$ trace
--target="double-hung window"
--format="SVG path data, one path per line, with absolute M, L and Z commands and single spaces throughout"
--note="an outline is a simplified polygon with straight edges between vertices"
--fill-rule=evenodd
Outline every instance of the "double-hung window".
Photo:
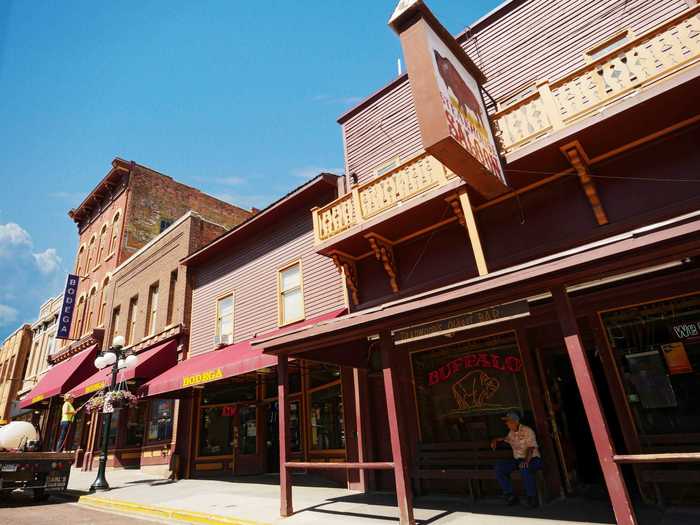
M 234 296 L 232 294 L 219 298 L 217 302 L 217 311 L 216 334 L 222 340 L 227 336 L 232 343 L 233 335 L 234 313 Z
M 285 325 L 305 318 L 304 309 L 302 279 L 301 265 L 298 261 L 278 271 L 278 287 L 279 295 L 278 299 L 279 311 L 279 325 Z

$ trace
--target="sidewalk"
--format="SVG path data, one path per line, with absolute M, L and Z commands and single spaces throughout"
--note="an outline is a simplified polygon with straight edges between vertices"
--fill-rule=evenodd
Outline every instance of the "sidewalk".
M 220 524 L 331 525 L 386 525 L 399 522 L 394 498 L 390 495 L 366 495 L 330 486 L 321 479 L 294 475 L 293 497 L 295 514 L 288 518 L 279 518 L 279 489 L 277 476 L 240 477 L 235 481 L 207 479 L 171 481 L 146 475 L 137 470 L 111 470 L 106 474 L 112 490 L 82 497 L 79 503 L 97 508 L 108 509 L 170 521 L 177 520 L 192 523 Z M 575 499 L 555 501 L 540 509 L 529 510 L 523 507 L 505 507 L 499 502 L 485 502 L 472 505 L 456 498 L 436 499 L 431 498 L 415 501 L 415 515 L 417 522 L 426 525 L 578 525 L 613 524 L 614 520 L 607 502 Z M 700 523 L 700 514 L 697 510 L 675 511 L 664 514 L 655 509 L 647 508 L 638 514 L 640 525 L 687 525 Z M 95 472 L 84 473 L 73 468 L 69 489 L 86 493 L 95 476 Z

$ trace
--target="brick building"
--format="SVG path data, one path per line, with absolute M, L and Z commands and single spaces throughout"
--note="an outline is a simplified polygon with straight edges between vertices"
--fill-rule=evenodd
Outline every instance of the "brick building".
M 202 218 L 198 213 L 190 211 L 177 220 L 114 270 L 106 292 L 108 316 L 105 325 L 106 335 L 102 349 L 108 347 L 114 336 L 121 335 L 126 339 L 125 350 L 138 356 L 139 364 L 135 369 L 122 372 L 119 382 L 129 382 L 133 389 L 185 358 L 188 350 L 191 286 L 187 269 L 180 261 L 226 231 L 224 227 Z M 125 466 L 167 472 L 178 447 L 180 400 L 160 398 L 142 401 L 137 407 L 130 407 L 115 413 L 112 420 L 109 440 L 110 450 L 109 466 Z M 86 452 L 78 455 L 79 464 L 88 471 L 96 462 L 101 443 L 99 413 L 87 414 L 83 412 L 78 415 L 72 434 L 68 437 L 68 449 Z M 110 369 L 98 371 L 71 390 L 80 404 L 109 384 Z
M 77 385 L 94 372 L 91 368 L 93 359 L 102 346 L 108 316 L 106 291 L 115 269 L 190 210 L 227 229 L 247 219 L 251 212 L 219 200 L 143 165 L 115 158 L 109 171 L 77 208 L 70 210 L 69 217 L 76 223 L 79 239 L 74 272 L 80 279 L 72 318 L 71 339 L 62 341 L 57 352 L 50 356 L 50 363 L 56 367 L 63 364 L 61 369 L 47 374 L 44 381 L 22 400 L 23 408 L 39 403 L 46 409 L 51 399 Z M 57 426 L 56 417 L 51 417 L 47 435 L 51 435 Z M 54 401 L 52 411 L 58 413 L 59 406 Z M 44 386 L 51 386 L 48 392 L 43 392 Z
M 15 414 L 17 394 L 22 385 L 25 370 L 32 340 L 32 329 L 29 324 L 25 324 L 12 333 L 3 343 L 0 349 L 0 425 L 8 423 Z

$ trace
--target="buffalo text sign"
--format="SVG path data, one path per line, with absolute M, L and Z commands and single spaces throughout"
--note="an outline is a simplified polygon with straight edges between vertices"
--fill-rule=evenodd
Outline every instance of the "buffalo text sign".
M 466 181 L 469 186 L 484 197 L 491 198 L 505 192 L 507 185 L 481 93 L 480 84 L 484 79 L 483 74 L 479 71 L 456 41 L 420 0 L 401 2 L 390 22 L 399 35 L 406 60 L 409 78 L 424 149 Z
M 67 281 L 64 293 L 62 307 L 59 316 L 56 338 L 61 339 L 70 339 L 71 328 L 73 313 L 75 307 L 76 297 L 79 281 L 79 276 L 71 274 L 68 274 Z

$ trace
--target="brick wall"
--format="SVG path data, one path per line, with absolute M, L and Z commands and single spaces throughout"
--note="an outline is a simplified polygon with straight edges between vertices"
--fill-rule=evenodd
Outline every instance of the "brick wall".
M 215 198 L 196 189 L 177 182 L 167 176 L 142 166 L 136 165 L 133 172 L 129 188 L 130 197 L 128 206 L 125 239 L 124 260 L 137 251 L 161 231 L 161 221 L 175 221 L 190 210 L 196 211 L 205 219 L 229 229 L 243 221 L 252 214 L 248 211 Z

